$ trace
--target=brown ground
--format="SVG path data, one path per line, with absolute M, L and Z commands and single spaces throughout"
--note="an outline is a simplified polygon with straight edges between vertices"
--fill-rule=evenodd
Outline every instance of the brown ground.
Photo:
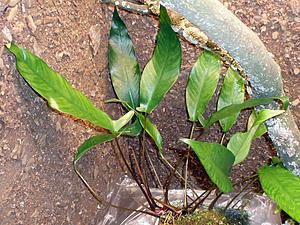
M 102 215 L 102 209 L 86 190 L 74 173 L 71 165 L 73 153 L 83 140 L 90 136 L 94 131 L 49 109 L 43 100 L 38 97 L 20 77 L 16 71 L 13 57 L 0 47 L 0 136 L 0 224 L 97 224 Z M 56 1 L 42 0 L 29 0 L 15 1 L 9 2 L 20 2 L 4 11 L 4 2 L 0 3 L 0 27 L 3 37 L 1 43 L 11 35 L 16 43 L 31 50 L 40 56 L 52 67 L 61 73 L 77 88 L 81 90 L 92 99 L 95 104 L 115 116 L 119 113 L 110 106 L 103 106 L 102 101 L 114 96 L 109 84 L 107 66 L 107 38 L 113 9 L 94 0 L 81 1 L 77 0 Z M 299 41 L 300 23 L 300 0 L 276 1 L 259 0 L 255 1 L 236 0 L 224 2 L 236 15 L 256 32 L 274 55 L 283 70 L 286 91 L 293 105 L 291 109 L 298 121 L 300 117 L 300 63 L 299 59 L 300 51 Z M 190 68 L 199 52 L 183 41 L 183 59 L 182 76 L 159 108 L 155 112 L 154 118 L 163 134 L 167 147 L 178 147 L 178 137 L 187 136 L 189 129 L 185 121 L 185 111 L 182 107 L 183 101 L 183 91 Z M 114 180 L 118 178 L 120 171 L 109 143 L 88 156 L 81 164 L 87 177 L 96 188 L 105 194 Z M 152 53 L 157 23 L 154 18 L 121 12 L 122 17 L 127 25 L 136 47 L 138 58 L 143 67 Z M 257 164 L 263 163 L 274 152 L 264 137 L 255 142 L 248 161 L 234 170 L 235 177 L 239 178 L 256 169 Z M 90 32 L 100 39 L 99 48 L 94 46 L 94 54 L 90 37 Z M 215 126 L 209 138 L 213 140 L 219 140 L 220 134 Z M 238 124 L 236 128 L 242 128 L 243 124 Z M 32 16 L 34 24 L 30 22 Z

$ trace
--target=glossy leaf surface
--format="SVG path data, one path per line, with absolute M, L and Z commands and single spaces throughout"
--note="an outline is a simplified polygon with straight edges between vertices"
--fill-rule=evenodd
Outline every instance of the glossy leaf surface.
M 198 157 L 210 178 L 217 186 L 222 192 L 227 193 L 232 192 L 232 183 L 228 177 L 230 173 L 234 160 L 234 155 L 225 147 L 223 145 L 212 143 L 201 142 L 188 139 L 182 139 L 182 141 L 191 146 L 191 147 Z
M 279 205 L 279 207 L 292 217 L 292 218 L 298 222 L 300 222 L 300 178 L 296 176 L 286 169 L 279 166 L 275 167 L 264 166 L 258 170 L 259 179 L 263 189 L 269 197 Z
M 160 29 L 157 36 L 157 43 L 152 57 L 145 67 L 142 76 L 140 86 L 140 107 L 136 108 L 141 112 L 151 113 L 155 107 L 159 104 L 163 97 L 169 90 L 173 85 L 177 79 L 180 73 L 181 59 L 181 48 L 180 43 L 176 34 L 171 27 L 169 18 L 166 9 L 161 5 L 160 18 Z
M 227 71 L 226 75 L 225 76 L 223 85 L 219 96 L 217 109 L 218 111 L 227 106 L 234 104 L 239 104 L 244 102 L 244 97 L 245 91 L 243 79 L 240 76 L 237 71 L 234 70 L 230 67 Z M 228 132 L 233 125 L 234 125 L 237 120 L 239 113 L 240 112 L 237 112 L 219 121 L 221 126 L 223 130 L 223 132 Z
M 102 134 L 91 137 L 82 143 L 78 149 L 74 158 L 74 163 L 75 163 L 85 154 L 94 147 L 99 144 L 101 144 L 112 140 L 117 137 L 116 136 L 112 134 Z
M 249 131 L 243 133 L 239 132 L 233 135 L 228 143 L 227 148 L 234 154 L 235 158 L 235 160 L 234 165 L 235 165 L 241 162 L 248 156 L 252 142 L 259 127 L 267 120 L 275 116 L 282 114 L 285 110 L 275 110 L 263 109 L 265 110 L 261 110 L 256 119 L 253 125 Z
M 161 155 L 162 153 L 163 155 L 163 144 L 162 137 L 160 133 L 157 128 L 148 117 L 146 118 L 140 113 L 136 113 L 137 116 L 142 126 L 149 135 L 154 141 Z
M 248 120 L 247 127 L 247 131 L 249 131 L 254 124 L 256 120 L 257 116 L 257 114 L 256 110 L 253 110 Z M 267 129 L 265 125 L 263 124 L 261 124 L 257 130 L 254 136 L 254 139 L 258 138 L 262 136 L 266 133 L 267 133 Z
M 204 113 L 206 108 L 216 89 L 220 75 L 221 65 L 219 58 L 214 54 L 206 50 L 199 56 L 199 57 L 194 65 L 190 74 L 187 86 L 186 93 L 186 102 L 190 121 L 197 121 L 199 117 Z
M 127 113 L 117 120 L 113 121 L 113 124 L 114 132 L 117 132 L 128 123 L 130 122 L 130 121 L 134 115 L 135 114 L 133 110 L 132 110 L 128 112 Z
M 126 126 L 120 130 L 121 135 L 124 135 L 128 136 L 135 137 L 140 135 L 142 131 L 142 127 L 139 121 L 139 119 L 135 119 L 135 121 L 133 123 Z
M 63 77 L 48 66 L 43 60 L 24 49 L 18 47 L 14 44 L 11 44 L 6 47 L 16 56 L 17 66 L 19 72 L 35 91 L 48 101 L 49 106 L 61 112 L 66 113 L 81 119 L 86 120 L 100 127 L 113 131 L 112 118 L 104 112 L 95 107 L 91 101 L 83 94 L 71 86 L 71 84 Z
M 136 57 L 133 45 L 127 29 L 124 23 L 119 16 L 116 7 L 113 16 L 109 39 L 109 52 L 108 56 L 109 62 L 109 69 L 113 86 L 116 93 L 119 99 L 128 103 L 131 107 L 135 109 L 139 105 L 140 83 L 141 74 L 139 66 Z
M 209 127 L 210 126 L 214 123 L 231 115 L 240 111 L 244 109 L 251 108 L 260 105 L 264 105 L 272 103 L 274 100 L 278 100 L 282 102 L 284 109 L 287 109 L 289 102 L 287 97 L 283 96 L 279 97 L 262 98 L 254 99 L 250 99 L 240 104 L 235 104 L 225 107 L 218 111 L 212 114 L 205 122 L 205 127 Z

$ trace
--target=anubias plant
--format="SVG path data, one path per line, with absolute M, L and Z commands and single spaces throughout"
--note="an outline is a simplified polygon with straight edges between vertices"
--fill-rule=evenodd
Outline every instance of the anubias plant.
M 94 191 L 77 169 L 76 164 L 87 152 L 97 145 L 107 142 L 113 142 L 117 148 L 120 156 L 132 177 L 136 182 L 147 200 L 149 207 L 145 210 L 130 209 L 113 205 L 119 208 L 147 213 L 154 216 L 163 218 L 170 213 L 176 217 L 194 212 L 215 189 L 219 193 L 207 210 L 212 210 L 215 203 L 222 193 L 232 192 L 233 185 L 229 177 L 232 167 L 245 160 L 249 152 L 252 141 L 266 133 L 265 121 L 284 112 L 284 110 L 275 110 L 263 109 L 258 112 L 252 108 L 261 105 L 267 105 L 274 101 L 281 102 L 284 109 L 288 106 L 288 99 L 282 96 L 276 97 L 245 100 L 245 90 L 243 78 L 231 66 L 227 70 L 218 100 L 217 111 L 211 114 L 207 119 L 204 115 L 207 106 L 215 92 L 219 81 L 221 70 L 221 61 L 219 57 L 211 52 L 204 50 L 195 63 L 191 71 L 186 89 L 186 106 L 191 130 L 188 137 L 180 140 L 187 144 L 185 157 L 185 171 L 183 175 L 176 170 L 176 166 L 171 165 L 165 156 L 162 137 L 156 126 L 151 122 L 150 115 L 179 77 L 181 64 L 181 46 L 176 33 L 172 30 L 166 9 L 161 6 L 159 19 L 160 27 L 156 41 L 154 53 L 142 72 L 138 63 L 133 45 L 125 25 L 115 8 L 109 38 L 109 70 L 113 87 L 117 97 L 107 101 L 107 103 L 121 103 L 126 113 L 117 120 L 112 119 L 108 114 L 94 106 L 92 102 L 79 91 L 75 89 L 59 74 L 53 70 L 40 58 L 12 43 L 6 46 L 15 56 L 18 70 L 32 88 L 48 102 L 49 106 L 61 112 L 89 122 L 98 127 L 106 129 L 108 133 L 103 133 L 90 137 L 79 147 L 74 157 L 74 168 L 77 174 L 97 200 L 108 205 L 112 205 Z M 284 210 L 299 222 L 300 220 L 300 180 L 289 172 L 280 164 L 259 168 L 258 173 L 263 189 Z M 188 181 L 188 165 L 193 150 L 214 184 L 215 188 L 208 190 L 195 199 L 188 201 L 187 188 L 192 188 Z M 152 138 L 158 151 L 158 156 L 170 170 L 170 176 L 163 185 L 160 179 L 150 158 L 145 144 L 146 134 Z M 206 129 L 218 121 L 224 133 L 221 143 L 211 143 L 199 141 L 194 138 L 194 131 L 197 126 Z M 185 194 L 183 206 L 173 205 L 169 202 L 168 195 L 171 176 L 176 176 L 184 182 Z M 247 131 L 235 133 L 230 139 L 227 145 L 223 145 L 223 138 L 237 121 L 240 111 L 249 108 L 254 110 L 248 120 Z M 125 151 L 121 147 L 118 141 L 121 135 L 131 138 L 139 138 L 140 147 L 132 153 L 133 164 L 128 162 Z M 149 161 L 157 183 L 160 188 L 164 189 L 165 194 L 161 200 L 153 197 L 147 176 L 147 166 Z M 233 200 L 226 206 L 225 211 L 230 205 Z

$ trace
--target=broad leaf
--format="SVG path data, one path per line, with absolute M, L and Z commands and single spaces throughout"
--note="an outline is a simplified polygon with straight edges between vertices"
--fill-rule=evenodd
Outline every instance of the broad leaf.
M 285 110 L 273 110 L 265 109 L 260 111 L 253 125 L 250 130 L 244 133 L 238 132 L 233 135 L 228 143 L 227 148 L 234 154 L 235 158 L 235 160 L 234 165 L 235 165 L 241 162 L 248 156 L 252 142 L 260 126 L 267 120 L 275 116 L 282 114 Z
M 113 131 L 112 118 L 104 112 L 95 107 L 89 99 L 79 91 L 75 89 L 59 74 L 50 68 L 43 60 L 24 49 L 18 47 L 14 44 L 10 44 L 6 47 L 16 56 L 17 66 L 19 72 L 36 92 L 46 99 L 51 107 L 61 112 L 66 113 L 81 119 L 86 120 L 100 127 Z
M 135 121 L 133 123 L 126 126 L 120 130 L 121 135 L 124 135 L 128 136 L 135 137 L 140 135 L 142 131 L 142 127 L 139 121 L 139 119 L 135 119 Z
M 197 121 L 200 116 L 204 113 L 208 103 L 212 97 L 216 89 L 218 82 L 220 74 L 221 66 L 219 58 L 214 54 L 204 49 L 204 52 L 200 55 L 198 59 L 194 65 L 190 74 L 186 90 L 186 103 L 190 121 Z
M 289 102 L 287 97 L 283 96 L 279 97 L 262 98 L 254 99 L 250 99 L 240 104 L 235 104 L 222 108 L 221 110 L 214 113 L 207 119 L 204 125 L 207 127 L 211 126 L 214 123 L 231 115 L 240 111 L 244 109 L 251 108 L 260 105 L 266 105 L 271 103 L 275 100 L 279 100 L 282 102 L 284 109 L 287 109 Z
M 136 113 L 137 116 L 142 126 L 149 135 L 154 141 L 156 145 L 158 148 L 160 154 L 163 154 L 163 144 L 161 135 L 158 130 L 156 126 L 153 124 L 149 118 L 144 116 L 140 113 Z
M 269 197 L 279 205 L 279 207 L 292 217 L 292 218 L 298 222 L 300 222 L 300 178 L 296 176 L 289 171 L 284 168 L 280 167 L 274 167 L 264 166 L 258 170 L 259 179 L 263 189 Z
M 244 102 L 244 97 L 245 91 L 243 79 L 240 76 L 237 71 L 234 70 L 230 67 L 227 71 L 227 72 L 225 76 L 223 85 L 219 97 L 217 109 L 218 111 L 227 106 L 234 104 L 239 104 Z M 236 122 L 239 114 L 239 112 L 237 112 L 219 121 L 221 126 L 223 130 L 223 132 L 228 132 L 231 128 Z
M 169 18 L 166 9 L 161 5 L 160 16 L 160 29 L 157 36 L 157 42 L 155 50 L 153 55 L 150 61 L 146 65 L 142 74 L 140 86 L 140 107 L 136 108 L 141 112 L 151 113 L 155 107 L 159 104 L 163 97 L 169 90 L 173 85 L 177 79 L 180 73 L 181 61 L 181 48 L 180 43 L 176 34 L 171 27 Z
M 200 142 L 188 139 L 182 139 L 182 141 L 191 146 L 191 147 L 198 157 L 210 178 L 217 186 L 222 192 L 227 193 L 232 192 L 232 183 L 228 177 L 230 173 L 234 160 L 234 156 L 227 148 L 222 145 L 213 143 Z
M 248 120 L 247 127 L 247 131 L 249 131 L 254 124 L 255 121 L 257 117 L 257 113 L 255 109 L 254 109 L 251 114 Z M 265 125 L 263 124 L 261 124 L 257 130 L 254 136 L 253 140 L 262 136 L 266 133 L 267 133 L 267 129 Z
M 117 132 L 123 127 L 131 120 L 135 113 L 132 109 L 131 111 L 127 112 L 127 113 L 117 120 L 113 121 L 113 124 L 114 132 Z
M 136 57 L 132 42 L 128 34 L 128 30 L 118 14 L 117 9 L 115 9 L 113 16 L 109 39 L 109 52 L 108 56 L 109 62 L 109 69 L 113 86 L 116 93 L 119 99 L 128 103 L 131 107 L 135 109 L 139 104 L 139 93 L 141 73 Z
M 101 134 L 92 137 L 88 139 L 83 143 L 82 143 L 78 149 L 74 158 L 74 163 L 75 163 L 85 154 L 92 148 L 99 144 L 101 144 L 112 140 L 117 137 L 115 136 L 117 135 L 109 134 Z

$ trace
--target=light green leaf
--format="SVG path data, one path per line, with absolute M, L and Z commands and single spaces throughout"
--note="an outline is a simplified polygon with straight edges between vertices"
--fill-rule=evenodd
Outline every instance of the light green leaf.
M 279 207 L 292 217 L 292 218 L 298 222 L 300 222 L 300 178 L 296 176 L 289 171 L 284 168 L 280 167 L 274 167 L 264 166 L 258 170 L 259 179 L 263 189 L 270 198 L 279 205 Z
M 157 128 L 148 117 L 143 116 L 141 113 L 136 113 L 137 116 L 142 126 L 149 135 L 154 141 L 156 145 L 158 148 L 160 154 L 163 154 L 163 144 L 161 135 L 158 130 Z
M 232 192 L 232 183 L 228 177 L 230 173 L 234 160 L 234 156 L 227 148 L 222 145 L 213 143 L 209 143 L 196 141 L 189 139 L 182 139 L 182 141 L 189 145 L 193 150 L 196 154 L 198 158 L 201 162 L 206 171 L 213 183 L 215 183 L 220 190 L 225 193 Z
M 249 131 L 254 124 L 255 121 L 257 117 L 257 113 L 255 109 L 254 108 L 248 120 L 247 127 L 247 131 Z M 257 130 L 253 138 L 253 140 L 262 136 L 266 133 L 267 133 L 267 129 L 265 125 L 263 124 L 261 124 Z
M 234 70 L 230 67 L 227 71 L 227 72 L 225 76 L 223 85 L 219 97 L 217 109 L 218 111 L 227 106 L 234 104 L 239 104 L 244 102 L 244 98 L 245 90 L 243 79 L 240 76 L 237 71 Z M 223 130 L 223 132 L 228 132 L 231 128 L 236 122 L 239 114 L 239 112 L 237 112 L 219 121 L 221 126 Z
M 212 97 L 216 89 L 220 75 L 221 65 L 219 58 L 214 54 L 206 50 L 199 56 L 199 57 L 194 65 L 190 74 L 186 90 L 186 103 L 190 121 L 197 121 L 198 119 L 205 111 L 208 103 Z
M 132 118 L 135 113 L 132 109 L 131 111 L 128 112 L 119 119 L 114 121 L 113 120 L 113 124 L 114 132 L 117 132 L 129 122 Z
M 157 36 L 157 42 L 155 50 L 153 55 L 151 59 L 147 64 L 144 69 L 141 79 L 140 88 L 140 107 L 137 108 L 138 111 L 143 112 L 151 113 L 155 107 L 159 104 L 163 97 L 169 90 L 173 85 L 177 79 L 180 73 L 181 61 L 181 48 L 180 43 L 176 34 L 171 27 L 169 18 L 166 9 L 161 5 L 160 18 L 160 29 Z
M 139 121 L 139 119 L 135 119 L 135 121 L 131 124 L 128 125 L 124 127 L 120 130 L 120 134 L 123 135 L 134 137 L 138 136 L 140 135 L 142 131 L 142 127 Z
M 51 107 L 61 112 L 66 113 L 81 119 L 86 120 L 100 127 L 113 131 L 112 118 L 104 112 L 95 107 L 91 101 L 87 97 L 77 90 L 72 87 L 69 82 L 65 80 L 62 76 L 50 68 L 43 60 L 24 49 L 18 47 L 14 44 L 7 45 L 7 47 L 16 57 L 18 71 L 36 92 L 46 99 Z
M 113 140 L 115 137 L 116 139 L 116 135 L 110 134 L 101 134 L 92 137 L 88 139 L 83 143 L 81 144 L 76 153 L 73 162 L 74 160 L 74 164 L 75 163 L 85 154 L 91 149 L 97 145 L 100 144 Z
M 131 107 L 135 109 L 139 105 L 140 83 L 141 74 L 139 66 L 136 57 L 134 49 L 133 44 L 128 34 L 128 31 L 124 23 L 119 16 L 116 7 L 113 16 L 109 39 L 109 52 L 108 56 L 109 62 L 109 69 L 113 86 L 116 93 L 119 99 L 128 103 Z
M 280 97 L 261 98 L 255 99 L 250 99 L 240 104 L 233 104 L 229 106 L 225 107 L 218 111 L 212 114 L 206 121 L 204 125 L 205 127 L 209 127 L 210 126 L 214 123 L 231 115 L 240 111 L 244 109 L 251 108 L 260 105 L 264 105 L 272 103 L 275 100 L 279 100 L 282 102 L 284 109 L 287 109 L 289 102 L 287 97 L 286 96 L 282 96 Z
M 265 109 L 260 111 L 253 125 L 250 130 L 244 133 L 239 132 L 233 135 L 228 143 L 227 148 L 234 154 L 235 158 L 235 160 L 234 165 L 235 165 L 241 162 L 248 156 L 252 142 L 254 138 L 257 131 L 261 125 L 263 123 L 267 120 L 278 115 L 282 114 L 285 110 L 273 110 Z

